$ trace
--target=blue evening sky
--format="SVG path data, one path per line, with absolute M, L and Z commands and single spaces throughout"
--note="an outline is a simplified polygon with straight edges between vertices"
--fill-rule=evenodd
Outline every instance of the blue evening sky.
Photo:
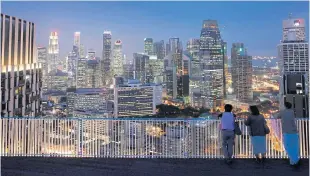
M 163 40 L 167 41 L 171 37 L 178 37 L 182 40 L 184 48 L 189 38 L 199 38 L 203 20 L 208 19 L 217 19 L 221 29 L 222 38 L 228 42 L 228 52 L 233 42 L 244 42 L 250 55 L 277 56 L 276 47 L 282 36 L 282 20 L 287 19 L 289 13 L 293 13 L 293 17 L 304 18 L 306 22 L 307 34 L 309 26 L 309 2 L 103 2 L 53 2 L 2 2 L 2 13 L 34 22 L 36 26 L 36 40 L 37 46 L 48 46 L 48 39 L 51 31 L 57 31 L 59 34 L 60 56 L 64 58 L 67 53 L 71 51 L 73 43 L 73 34 L 76 30 L 81 32 L 81 43 L 84 44 L 86 49 L 96 49 L 97 56 L 101 56 L 102 49 L 102 34 L 104 30 L 111 30 L 113 41 L 120 39 L 123 41 L 123 50 L 128 58 L 132 58 L 132 52 L 143 52 L 143 38 L 150 37 L 156 41 Z

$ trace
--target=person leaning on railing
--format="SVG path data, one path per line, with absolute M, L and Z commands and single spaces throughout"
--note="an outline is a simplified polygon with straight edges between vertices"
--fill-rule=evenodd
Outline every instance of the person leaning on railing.
M 267 125 L 267 123 L 263 115 L 261 115 L 257 107 L 258 106 L 251 106 L 250 105 L 249 110 L 251 113 L 251 114 L 245 121 L 245 125 L 250 127 L 250 134 L 253 147 L 253 151 L 256 158 L 257 163 L 262 163 L 265 161 L 266 149 L 266 135 L 270 133 L 270 131 Z M 262 158 L 259 158 L 259 154 L 263 155 L 262 156 Z
M 285 102 L 285 109 L 280 111 L 280 112 L 277 118 L 281 119 L 283 138 L 284 146 L 290 160 L 290 165 L 296 168 L 298 167 L 300 163 L 299 154 L 299 137 L 297 127 L 295 120 L 295 114 L 293 109 L 290 108 L 292 108 L 292 104 L 288 102 Z
M 228 104 L 226 104 L 224 108 L 225 110 L 226 111 L 218 116 L 221 120 L 220 125 L 219 127 L 222 133 L 222 147 L 226 163 L 231 165 L 232 161 L 233 149 L 235 137 L 235 121 L 236 115 L 232 113 L 232 109 L 233 109 L 232 105 Z

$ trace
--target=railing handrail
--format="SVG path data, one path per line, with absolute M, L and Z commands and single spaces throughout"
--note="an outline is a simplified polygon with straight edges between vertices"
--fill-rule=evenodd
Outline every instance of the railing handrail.
M 69 117 L 63 118 L 56 118 L 46 117 L 48 118 L 40 117 L 1 117 L 1 119 L 22 119 L 37 120 L 35 119 L 44 120 L 105 120 L 120 121 L 124 121 L 128 120 L 133 121 L 150 121 L 154 120 L 159 121 L 217 121 L 220 119 L 216 119 L 198 118 L 148 118 L 140 117 L 132 118 L 128 117 L 122 118 L 123 117 L 117 118 L 107 118 L 101 117 L 95 118 L 97 117 L 85 118 L 73 117 L 67 118 Z M 310 120 L 307 118 L 295 118 L 295 120 Z M 277 120 L 277 118 L 264 118 L 267 120 Z M 246 118 L 237 118 L 238 121 L 246 120 Z

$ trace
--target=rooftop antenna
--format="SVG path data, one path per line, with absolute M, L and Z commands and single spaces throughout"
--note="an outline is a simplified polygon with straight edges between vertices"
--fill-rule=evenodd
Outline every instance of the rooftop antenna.
M 292 13 L 289 13 L 289 19 L 292 19 Z

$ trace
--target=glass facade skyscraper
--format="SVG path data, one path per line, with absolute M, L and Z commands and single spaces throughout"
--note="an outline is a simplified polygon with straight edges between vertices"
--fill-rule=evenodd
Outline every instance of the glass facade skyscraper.
M 204 20 L 203 23 L 200 38 L 200 43 L 199 52 L 200 60 L 202 68 L 201 91 L 201 95 L 203 106 L 209 108 L 213 110 L 217 107 L 222 105 L 223 97 L 223 59 L 222 46 L 223 44 L 218 24 L 216 20 Z

